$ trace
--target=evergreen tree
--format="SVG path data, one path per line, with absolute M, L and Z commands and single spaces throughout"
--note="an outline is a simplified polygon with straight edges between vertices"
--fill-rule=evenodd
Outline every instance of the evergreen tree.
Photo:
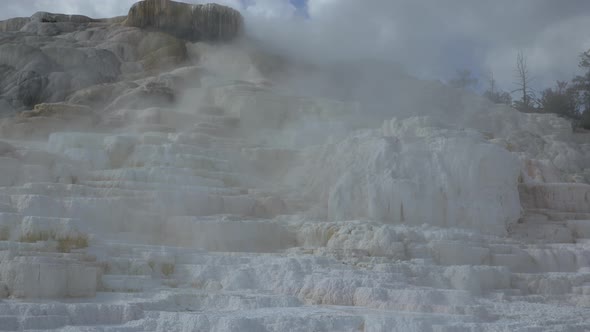
M 557 81 L 556 88 L 543 90 L 539 103 L 543 111 L 547 113 L 554 113 L 573 119 L 578 119 L 580 115 L 578 111 L 577 90 L 573 87 L 568 86 L 568 82 L 562 81 Z
M 586 112 L 590 111 L 590 50 L 589 50 L 581 54 L 581 60 L 579 64 L 580 68 L 585 69 L 586 72 L 582 75 L 576 76 L 573 80 L 573 86 L 577 91 L 579 99 L 580 107 L 582 112 Z

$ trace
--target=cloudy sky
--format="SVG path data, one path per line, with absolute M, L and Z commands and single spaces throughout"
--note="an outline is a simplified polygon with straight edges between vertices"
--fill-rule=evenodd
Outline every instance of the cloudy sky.
M 420 77 L 447 80 L 457 69 L 468 68 L 481 77 L 491 70 L 503 90 L 513 90 L 514 65 L 517 52 L 522 51 L 527 57 L 530 70 L 534 76 L 534 84 L 537 89 L 550 85 L 557 79 L 569 79 L 578 72 L 578 57 L 581 52 L 590 48 L 590 0 L 505 0 L 483 1 L 460 0 L 219 0 L 217 2 L 233 6 L 245 14 L 250 33 L 275 43 L 293 54 L 321 61 L 361 59 L 398 62 L 406 66 L 410 72 Z M 79 13 L 94 17 L 124 15 L 135 0 L 26 0 L 22 1 L 3 1 L 0 5 L 0 19 L 17 16 L 28 16 L 39 10 L 66 13 Z M 198 0 L 189 0 L 194 3 L 203 2 Z

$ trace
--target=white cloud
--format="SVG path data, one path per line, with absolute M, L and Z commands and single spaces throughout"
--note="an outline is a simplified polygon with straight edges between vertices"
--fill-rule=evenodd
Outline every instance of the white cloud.
M 38 11 L 45 11 L 57 13 L 72 14 L 81 14 L 92 17 L 111 17 L 126 14 L 133 3 L 138 2 L 135 0 L 112 0 L 90 1 L 64 0 L 30 0 L 14 2 L 8 5 L 1 4 L 0 18 L 4 19 L 17 16 L 29 16 Z
M 247 6 L 248 13 L 257 17 L 272 18 L 290 18 L 294 16 L 297 10 L 298 9 L 287 0 L 256 0 L 251 4 Z
M 530 41 L 521 44 L 513 43 L 506 43 L 491 50 L 485 60 L 485 65 L 496 73 L 501 79 L 500 83 L 505 86 L 510 86 L 513 81 L 514 71 L 514 66 L 516 59 L 515 54 L 520 51 L 527 55 L 527 63 L 530 71 L 533 75 L 533 84 L 539 89 L 551 86 L 558 80 L 567 80 L 579 72 L 578 64 L 579 60 L 579 54 L 584 50 L 590 49 L 590 37 L 587 33 L 587 28 L 590 24 L 590 16 L 577 16 L 564 20 L 555 22 L 540 30 L 535 34 L 531 36 Z
M 396 61 L 406 66 L 410 72 L 423 77 L 446 79 L 462 66 L 480 73 L 491 69 L 505 90 L 512 90 L 513 70 L 517 52 L 522 49 L 529 58 L 529 65 L 536 78 L 535 84 L 541 87 L 549 85 L 556 79 L 569 80 L 577 71 L 578 56 L 584 50 L 590 48 L 590 35 L 586 32 L 590 22 L 590 2 L 585 0 L 574 0 L 563 2 L 548 0 L 500 0 L 492 1 L 452 0 L 371 0 L 367 1 L 349 0 L 308 0 L 309 20 L 294 19 L 265 22 L 253 20 L 256 27 L 252 29 L 256 34 L 278 43 L 284 43 L 283 47 L 297 54 L 323 59 L 372 59 Z

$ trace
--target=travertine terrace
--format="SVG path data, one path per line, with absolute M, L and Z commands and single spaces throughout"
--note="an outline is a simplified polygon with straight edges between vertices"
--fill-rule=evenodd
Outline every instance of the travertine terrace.
M 302 96 L 285 82 L 285 73 L 303 68 L 268 54 L 247 39 L 224 43 L 189 40 L 160 31 L 157 26 L 138 28 L 124 17 L 105 20 L 41 13 L 33 17 L 0 23 L 0 107 L 6 115 L 0 127 L 0 330 L 118 331 L 589 331 L 590 323 L 590 134 L 574 133 L 567 121 L 553 115 L 525 114 L 435 82 L 420 81 L 407 76 L 391 77 L 393 101 L 372 112 L 376 105 L 324 96 Z M 168 1 L 149 0 L 138 7 Z

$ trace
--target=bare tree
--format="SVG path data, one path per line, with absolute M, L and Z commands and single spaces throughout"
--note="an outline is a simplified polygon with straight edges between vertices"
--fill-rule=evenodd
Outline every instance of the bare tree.
M 521 100 L 515 102 L 514 106 L 519 110 L 525 112 L 529 112 L 534 110 L 534 104 L 535 96 L 534 91 L 530 88 L 531 84 L 532 78 L 529 72 L 527 64 L 527 60 L 522 52 L 518 52 L 517 56 L 516 67 L 516 77 L 517 81 L 514 83 L 519 87 L 510 93 L 520 92 L 522 96 Z
M 493 94 L 496 93 L 496 82 L 494 78 L 494 75 L 492 71 L 493 70 L 489 70 L 486 76 L 486 77 L 488 81 L 489 88 L 488 91 Z
M 497 104 L 505 104 L 510 105 L 512 102 L 512 98 L 510 94 L 501 90 L 497 88 L 497 85 L 492 71 L 490 69 L 486 76 L 488 83 L 488 89 L 484 92 L 483 96 L 487 98 L 491 101 Z
M 452 86 L 456 88 L 462 89 L 466 89 L 477 84 L 478 81 L 477 78 L 473 77 L 471 71 L 467 69 L 462 69 L 464 70 L 457 70 L 456 73 L 456 77 L 450 80 L 449 83 Z

